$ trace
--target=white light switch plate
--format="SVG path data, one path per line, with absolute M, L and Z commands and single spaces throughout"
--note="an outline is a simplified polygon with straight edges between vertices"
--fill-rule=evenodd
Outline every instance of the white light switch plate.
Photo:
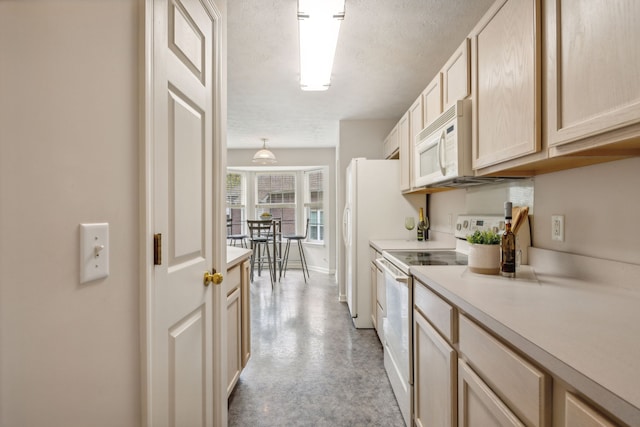
M 109 276 L 109 223 L 96 223 L 94 224 L 80 224 L 80 282 L 84 283 Z

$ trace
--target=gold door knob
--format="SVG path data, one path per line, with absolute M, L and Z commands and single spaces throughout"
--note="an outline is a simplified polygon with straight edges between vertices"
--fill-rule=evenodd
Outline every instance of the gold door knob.
M 203 282 L 204 286 L 207 286 L 212 283 L 216 285 L 218 285 L 222 283 L 224 278 L 222 274 L 220 273 L 215 272 L 215 269 L 213 269 L 213 274 L 206 271 L 204 273 Z
M 213 283 L 216 285 L 218 285 L 222 283 L 224 278 L 222 274 L 217 272 L 213 274 Z

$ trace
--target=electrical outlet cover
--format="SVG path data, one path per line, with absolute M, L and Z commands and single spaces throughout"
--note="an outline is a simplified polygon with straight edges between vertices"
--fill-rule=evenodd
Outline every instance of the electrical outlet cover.
M 551 223 L 552 239 L 554 241 L 564 242 L 564 215 L 552 215 Z

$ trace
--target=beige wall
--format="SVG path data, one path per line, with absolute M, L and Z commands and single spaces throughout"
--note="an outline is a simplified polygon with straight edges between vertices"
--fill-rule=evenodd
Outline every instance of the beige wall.
M 35 0 L 29 1 L 0 1 L 0 426 L 135 426 L 140 424 L 138 237 L 138 67 L 138 0 Z M 79 284 L 79 223 L 104 221 L 110 223 L 111 273 L 107 279 Z
M 535 177 L 535 212 L 533 224 L 533 243 L 536 247 L 607 259 L 640 264 L 640 158 L 627 159 Z M 565 242 L 551 241 L 551 217 L 554 213 L 565 215 Z
M 533 246 L 541 248 L 631 263 L 640 264 L 640 161 L 640 157 L 622 160 L 537 176 L 533 178 L 534 190 L 534 213 L 531 221 Z M 494 192 L 487 186 L 481 189 L 462 189 L 430 195 L 429 215 L 433 228 L 439 231 L 454 233 L 447 225 L 447 216 L 451 211 L 456 215 L 460 213 L 475 213 L 470 206 L 470 192 L 475 199 L 484 192 Z M 565 215 L 565 242 L 551 241 L 551 216 L 555 214 Z M 501 207 L 499 202 L 496 211 L 482 213 L 501 213 Z

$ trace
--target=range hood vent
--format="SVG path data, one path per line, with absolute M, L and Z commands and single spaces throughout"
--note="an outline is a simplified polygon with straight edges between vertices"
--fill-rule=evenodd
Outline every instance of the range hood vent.
M 465 176 L 461 176 L 426 186 L 425 188 L 460 188 L 471 187 L 485 184 L 507 182 L 523 179 L 523 177 L 483 177 Z

